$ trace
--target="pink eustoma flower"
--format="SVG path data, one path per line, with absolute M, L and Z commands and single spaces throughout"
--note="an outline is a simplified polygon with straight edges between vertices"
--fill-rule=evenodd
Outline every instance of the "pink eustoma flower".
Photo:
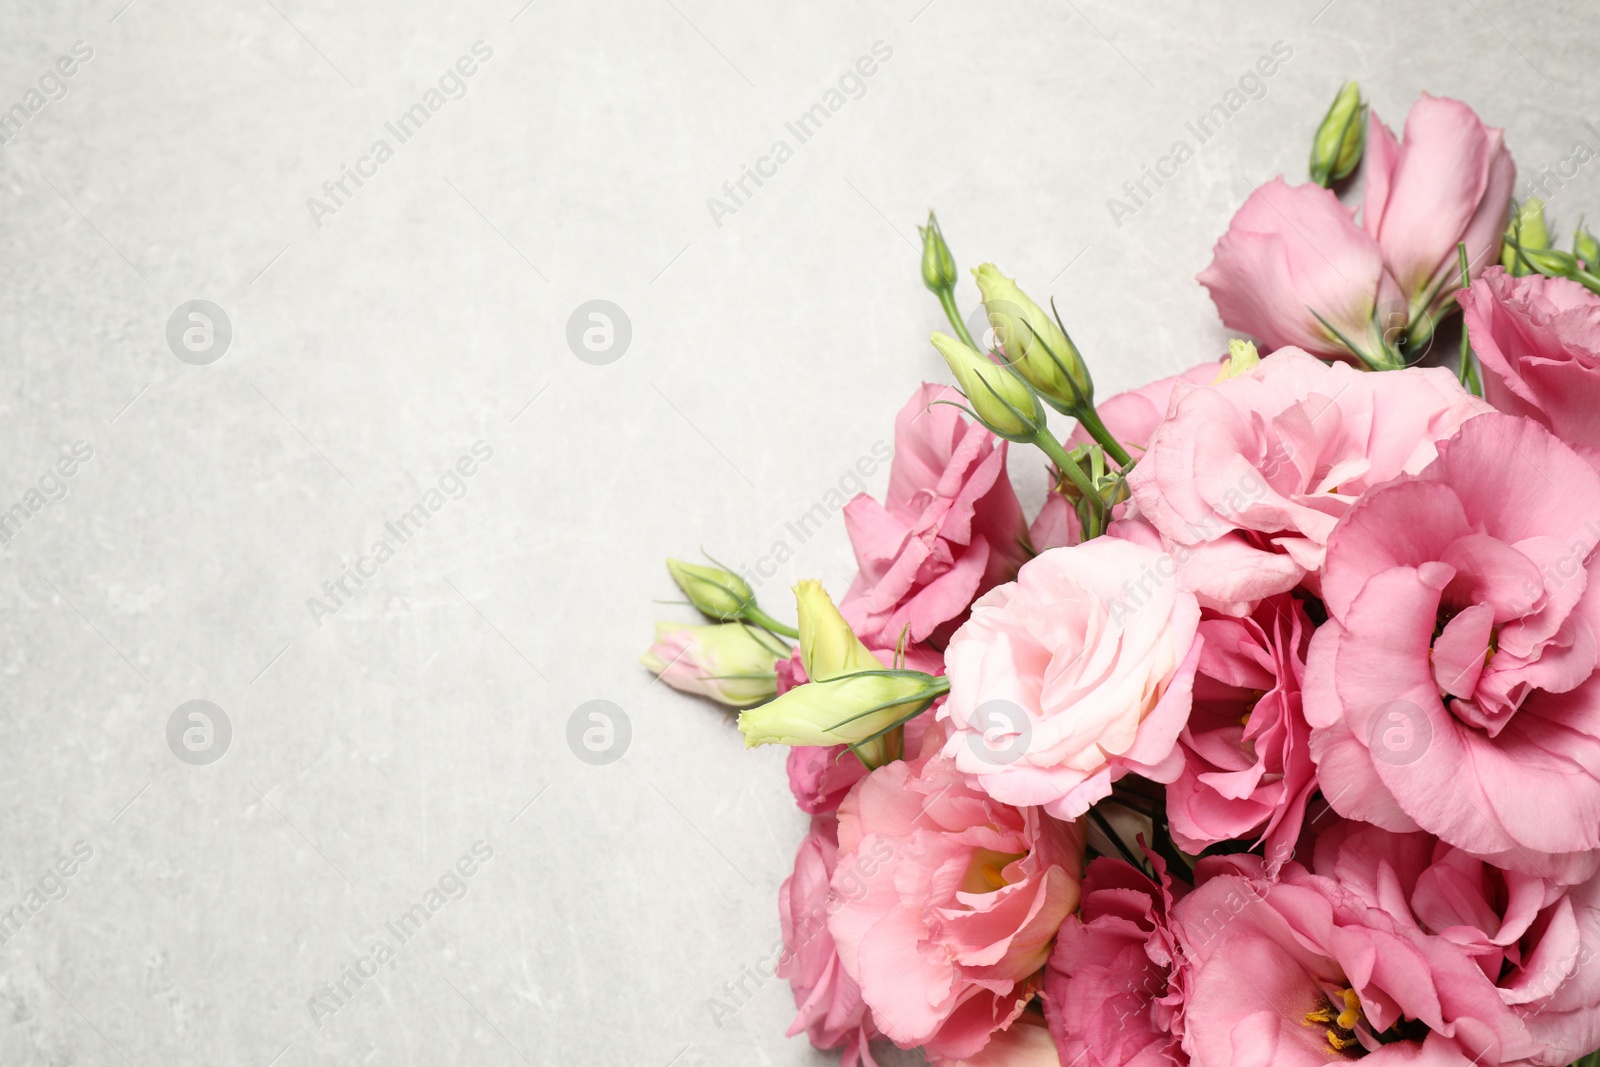
M 1529 1057 L 1529 1063 L 1563 1067 L 1600 1047 L 1600 876 L 1570 889 L 1530 874 L 1500 869 L 1424 833 L 1394 834 L 1363 823 L 1342 821 L 1317 836 L 1314 871 L 1332 879 L 1367 906 L 1384 909 L 1402 925 L 1453 946 L 1476 965 L 1543 1048 Z
M 1197 278 L 1209 291 L 1225 326 L 1248 333 L 1270 349 L 1293 347 L 1328 358 L 1349 358 L 1357 349 L 1371 361 L 1382 360 L 1388 312 L 1405 307 L 1399 289 L 1386 267 L 1377 241 L 1354 222 L 1351 209 L 1345 208 L 1331 191 L 1315 185 L 1289 186 L 1279 177 L 1255 190 L 1230 222 L 1229 229 L 1217 243 L 1212 262 Z
M 1495 263 L 1507 221 L 1517 168 L 1503 142 L 1503 130 L 1486 126 L 1471 108 L 1460 101 L 1423 94 L 1408 114 L 1401 142 L 1372 111 L 1365 149 L 1363 227 L 1376 241 L 1409 306 L 1411 320 L 1436 315 L 1451 301 L 1459 279 L 1458 244 L 1465 243 L 1472 276 Z
M 983 592 L 1011 578 L 1027 555 L 1027 525 L 1006 471 L 1006 444 L 944 401 L 962 403 L 961 393 L 951 387 L 924 383 L 896 417 L 895 452 L 886 499 L 882 504 L 862 493 L 847 504 L 843 515 L 861 572 L 839 609 L 868 646 L 895 647 L 904 631 L 909 642 L 944 642 L 964 617 L 968 606 Z
M 1330 617 L 1312 638 L 1304 698 L 1322 790 L 1339 813 L 1400 833 L 1422 829 L 1495 864 L 1571 882 L 1586 879 L 1600 866 L 1600 656 L 1600 560 L 1595 553 L 1600 477 L 1573 449 L 1530 420 L 1494 413 L 1469 420 L 1421 473 L 1376 489 L 1349 511 L 1331 537 L 1321 591 Z
M 958 768 L 996 800 L 1015 805 L 1039 805 L 1057 818 L 1074 819 L 1111 792 L 1112 782 L 1134 771 L 1157 781 L 1170 782 L 1183 767 L 1175 742 L 1189 715 L 1191 685 L 1201 649 L 1196 639 L 1200 610 L 1193 596 L 1179 588 L 1174 560 L 1154 547 L 1104 536 L 1079 545 L 1049 550 L 1024 565 L 1016 580 L 982 597 L 945 652 L 951 692 L 939 715 L 950 723 L 951 736 L 944 750 Z
M 853 789 L 839 810 L 840 859 L 833 886 L 843 899 L 829 924 L 847 973 L 857 982 L 880 1030 L 901 1047 L 923 1046 L 930 1057 L 954 1061 L 975 1056 L 989 1044 L 993 1034 L 1016 1021 L 1032 998 L 1057 929 L 1078 903 L 1084 840 L 1080 827 L 1049 818 L 1036 808 L 1022 809 L 1003 804 L 972 788 L 951 762 L 936 755 L 924 759 L 891 762 L 877 769 Z M 846 872 L 858 872 L 865 890 L 854 896 L 845 893 Z M 871 873 L 858 870 L 861 856 L 881 858 Z
M 1194 685 L 1193 710 L 1178 743 L 1186 761 L 1182 774 L 1168 787 L 1167 810 L 1174 841 L 1191 853 L 1227 839 L 1260 841 L 1272 867 L 1289 857 L 1300 832 L 1307 803 L 1317 784 L 1309 743 L 1310 729 L 1302 714 L 1301 695 L 1306 653 L 1313 627 L 1300 601 L 1286 594 L 1264 600 L 1251 617 L 1212 616 L 1203 619 L 1198 630 L 1204 643 Z
M 1466 1067 L 1524 1062 L 1542 1048 L 1482 972 L 1452 944 L 1420 934 L 1382 908 L 1367 905 L 1330 878 L 1314 875 L 1292 860 L 1270 881 L 1258 857 L 1230 856 L 1201 861 L 1198 887 L 1174 907 L 1174 920 L 1188 963 L 1183 1046 L 1195 1067 L 1323 1067 L 1331 1061 L 1359 1057 L 1374 1066 Z
M 788 1032 L 790 1037 L 805 1032 L 814 1046 L 820 1049 L 841 1048 L 841 1067 L 875 1064 L 868 1042 L 879 1034 L 857 985 L 842 968 L 827 919 L 841 902 L 829 887 L 838 866 L 837 821 L 829 815 L 812 819 L 812 827 L 797 853 L 794 870 L 779 890 L 780 918 L 784 947 L 775 973 L 790 982 L 798 1013 Z
M 1151 854 L 1159 883 L 1121 859 L 1100 857 L 1090 863 L 1084 879 L 1082 908 L 1063 924 L 1046 971 L 1043 996 L 1045 1011 L 1062 1063 L 1091 1067 L 1166 1067 L 1188 1063 L 1182 1051 L 1185 961 L 1170 923 L 1174 901 L 1187 887 L 1170 879 L 1163 861 Z
M 1536 419 L 1567 442 L 1600 450 L 1600 298 L 1575 281 L 1536 275 L 1514 278 L 1496 265 L 1459 295 L 1472 347 L 1482 362 L 1485 398 L 1499 410 Z
M 1316 580 L 1328 536 L 1341 515 L 1367 490 L 1401 474 L 1421 470 L 1436 455 L 1436 442 L 1449 437 L 1466 419 L 1493 409 L 1461 388 L 1453 373 L 1441 368 L 1414 368 L 1374 374 L 1320 362 L 1300 351 L 1284 350 L 1267 357 L 1248 373 L 1210 386 L 1175 390 L 1169 416 L 1154 433 L 1147 452 L 1128 479 L 1137 513 L 1155 528 L 1180 565 L 1181 579 L 1205 607 L 1235 615 L 1248 615 L 1261 599 Z

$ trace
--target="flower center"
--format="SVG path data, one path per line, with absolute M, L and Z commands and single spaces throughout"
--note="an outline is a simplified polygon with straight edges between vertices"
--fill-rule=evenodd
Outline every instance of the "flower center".
M 1304 1017 L 1306 1027 L 1323 1027 L 1329 1051 L 1339 1055 L 1352 1054 L 1359 1056 L 1365 1053 L 1354 1030 L 1364 1021 L 1358 996 L 1352 988 L 1346 987 L 1330 995 L 1324 994 L 1321 1004 L 1316 1010 L 1306 1013 Z
M 988 893 L 1002 888 L 1009 884 L 1003 872 L 1009 864 L 1026 856 L 1026 852 L 1011 854 L 980 848 L 974 851 L 963 881 L 962 891 L 969 893 Z

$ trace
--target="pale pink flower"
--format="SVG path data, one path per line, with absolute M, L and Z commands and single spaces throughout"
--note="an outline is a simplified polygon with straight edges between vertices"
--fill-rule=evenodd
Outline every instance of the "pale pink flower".
M 1575 281 L 1536 275 L 1514 278 L 1496 265 L 1458 295 L 1473 348 L 1482 364 L 1485 398 L 1499 410 L 1536 419 L 1566 441 L 1592 449 L 1600 448 L 1600 298 Z
M 1456 100 L 1423 94 L 1406 117 L 1403 141 L 1399 141 L 1372 110 L 1365 150 L 1363 226 L 1374 238 L 1410 309 L 1411 317 L 1436 316 L 1453 297 L 1460 278 L 1458 244 L 1465 243 L 1472 276 L 1496 262 L 1508 217 L 1516 170 L 1500 129 L 1486 126 L 1469 106 Z
M 1354 348 L 1374 361 L 1383 357 L 1383 330 L 1388 328 L 1388 311 L 1404 307 L 1400 290 L 1386 267 L 1377 241 L 1353 221 L 1352 210 L 1345 208 L 1331 191 L 1315 185 L 1290 186 L 1279 177 L 1253 191 L 1215 247 L 1213 261 L 1197 278 L 1208 289 L 1225 326 L 1248 333 L 1269 349 L 1293 347 L 1328 358 L 1349 358 Z
M 846 971 L 858 984 L 880 1030 L 901 1047 L 923 1046 L 931 1057 L 956 1060 L 976 1055 L 989 1044 L 994 1033 L 1015 1023 L 1034 994 L 1056 930 L 1077 905 L 1085 837 L 1079 826 L 1053 820 L 1037 809 L 1005 805 L 971 787 L 951 762 L 937 756 L 887 763 L 854 787 L 839 810 L 840 857 L 833 888 L 844 898 L 829 923 Z M 865 890 L 855 897 L 845 894 L 845 871 L 858 871 Z M 860 857 L 881 857 L 871 873 L 859 871 Z
M 1437 442 L 1450 436 L 1468 418 L 1493 409 L 1464 390 L 1449 370 L 1424 367 L 1370 374 L 1342 364 L 1328 365 L 1294 349 L 1267 356 L 1251 371 L 1211 386 L 1176 389 L 1170 411 L 1128 479 L 1137 513 L 1157 530 L 1179 564 L 1182 581 L 1206 607 L 1234 615 L 1247 615 L 1260 600 L 1306 582 L 1314 588 L 1328 535 L 1338 520 L 1365 491 L 1400 474 L 1418 471 L 1434 458 Z
M 1133 771 L 1158 781 L 1171 781 L 1183 766 L 1174 744 L 1189 714 L 1191 685 L 1200 650 L 1195 638 L 1200 612 L 1194 597 L 1178 587 L 1175 562 L 1156 548 L 1108 537 L 1043 553 L 1023 566 L 1016 580 L 982 597 L 945 652 L 952 691 L 938 715 L 952 726 L 944 753 L 992 797 L 1013 805 L 1040 805 L 1057 818 L 1075 818 L 1111 792 L 1112 782 Z

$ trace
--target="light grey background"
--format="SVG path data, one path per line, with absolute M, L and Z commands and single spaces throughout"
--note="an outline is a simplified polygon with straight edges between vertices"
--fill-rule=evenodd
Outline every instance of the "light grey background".
M 780 749 L 745 752 L 728 714 L 655 685 L 637 664 L 655 617 L 684 619 L 660 560 L 700 550 L 748 567 L 783 541 L 795 557 L 759 589 L 774 614 L 791 616 L 787 585 L 814 574 L 840 592 L 853 569 L 841 522 L 802 542 L 786 529 L 882 439 L 918 380 L 944 376 L 925 337 L 942 319 L 918 281 L 915 226 L 934 205 L 963 269 L 992 258 L 1039 298 L 1054 294 L 1106 394 L 1219 354 L 1226 337 L 1193 276 L 1249 188 L 1280 172 L 1302 182 L 1309 133 L 1342 78 L 1357 77 L 1393 125 L 1421 90 L 1464 97 L 1506 132 L 1524 175 L 1595 147 L 1597 11 L 1578 2 L 1016 3 L 951 0 L 783 5 L 727 0 L 381 2 L 99 0 L 5 6 L 0 109 L 17 102 L 79 40 L 94 56 L 0 152 L 0 511 L 19 501 L 76 440 L 94 455 L 0 550 L 0 910 L 19 903 L 80 840 L 93 856 L 0 950 L 0 1061 L 9 1064 L 806 1064 L 829 1062 L 783 1034 L 794 1010 L 785 984 L 769 980 L 719 1027 L 706 1006 L 777 938 L 775 895 L 805 826 L 787 796 Z M 315 622 L 306 604 L 480 440 L 494 456 L 336 615 Z M 1162 155 L 1280 39 L 1294 56 L 1148 203 L 1116 227 L 1105 201 Z M 320 228 L 306 205 L 480 39 L 493 57 Z M 315 1024 L 306 1001 L 358 959 L 479 840 L 494 856 L 338 1013 Z M 219 762 L 191 767 L 168 750 L 168 717 L 192 698 L 222 706 L 235 734 Z M 218 362 L 193 367 L 168 349 L 168 316 L 197 297 L 225 309 L 234 339 Z M 591 767 L 568 749 L 567 718 L 593 698 L 624 708 L 633 738 L 620 762 Z M 632 345 L 606 367 L 579 361 L 565 341 L 573 309 L 598 297 L 626 310 Z M 803 147 L 785 130 L 881 40 L 893 55 Z M 797 151 L 738 211 L 715 220 L 706 202 L 783 138 Z M 1597 202 L 1594 163 L 1552 198 L 1563 226 Z M 1039 457 L 1014 452 L 1013 469 L 1031 510 L 1042 487 Z

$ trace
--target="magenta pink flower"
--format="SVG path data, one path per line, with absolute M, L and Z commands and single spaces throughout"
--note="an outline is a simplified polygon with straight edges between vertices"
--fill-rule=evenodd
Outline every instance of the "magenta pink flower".
M 1341 821 L 1318 836 L 1314 870 L 1332 879 L 1366 906 L 1385 910 L 1403 926 L 1449 944 L 1474 963 L 1539 1042 L 1549 1047 L 1529 1057 L 1532 1063 L 1563 1067 L 1600 1046 L 1600 876 L 1570 889 L 1529 874 L 1503 870 L 1422 833 L 1394 834 L 1363 823 Z
M 1024 1012 L 1005 1029 L 996 1031 L 987 1045 L 974 1055 L 953 1059 L 935 1055 L 928 1061 L 935 1067 L 1064 1067 L 1044 1018 L 1039 1012 L 1030 1009 Z
M 1483 366 L 1485 398 L 1501 411 L 1537 419 L 1565 441 L 1589 448 L 1600 448 L 1600 298 L 1575 281 L 1532 275 L 1515 279 L 1496 265 L 1459 295 L 1472 345 Z
M 1304 698 L 1322 790 L 1339 813 L 1398 832 L 1424 829 L 1451 844 L 1507 867 L 1578 882 L 1593 875 L 1600 858 L 1600 711 L 1600 583 L 1593 588 L 1600 476 L 1568 446 L 1533 421 L 1495 413 L 1467 421 L 1424 471 L 1375 490 L 1350 510 L 1330 540 L 1322 590 L 1330 618 L 1312 638 Z
M 1202 860 L 1198 887 L 1173 907 L 1175 924 L 1187 961 L 1183 1046 L 1195 1067 L 1324 1067 L 1331 1061 L 1361 1056 L 1374 1067 L 1397 1064 L 1460 1067 L 1524 1062 L 1541 1048 L 1480 969 L 1450 942 L 1421 934 L 1380 907 L 1369 906 L 1332 879 L 1309 873 L 1299 863 L 1286 862 L 1277 881 L 1269 881 L 1259 858 L 1243 855 Z
M 839 811 L 840 857 L 833 888 L 843 898 L 829 925 L 847 973 L 857 982 L 880 1030 L 902 1047 L 925 1046 L 930 1056 L 956 1061 L 976 1054 L 1018 1018 L 1034 994 L 1056 930 L 1078 902 L 1084 839 L 1081 828 L 1046 817 L 1041 811 L 1007 806 L 972 788 L 949 760 L 937 757 L 893 762 L 876 769 L 850 793 Z M 857 871 L 865 889 L 853 898 L 844 893 L 845 871 Z M 864 856 L 879 860 L 871 872 L 860 869 Z
M 839 609 L 868 646 L 895 647 L 903 629 L 909 642 L 946 641 L 977 596 L 1012 577 L 1027 555 L 1027 526 L 1005 469 L 1006 444 L 941 400 L 962 403 L 961 393 L 951 387 L 924 383 L 896 417 L 895 453 L 886 500 L 882 505 L 863 493 L 845 505 L 845 522 L 861 572 Z
M 1138 514 L 1153 525 L 1179 563 L 1181 578 L 1206 607 L 1234 615 L 1247 615 L 1261 599 L 1316 580 L 1327 539 L 1337 520 L 1363 492 L 1400 474 L 1418 471 L 1435 457 L 1437 441 L 1450 437 L 1465 419 L 1492 409 L 1463 390 L 1451 372 L 1438 367 L 1367 373 L 1345 365 L 1326 365 L 1297 350 L 1274 353 L 1246 374 L 1209 386 L 1175 390 L 1170 417 L 1156 430 L 1146 454 L 1128 478 Z
M 1015 805 L 1039 805 L 1057 818 L 1074 819 L 1111 792 L 1112 783 L 1132 771 L 1161 782 L 1171 781 L 1183 767 L 1174 745 L 1190 711 L 1190 689 L 1201 649 L 1195 639 L 1200 610 L 1193 596 L 1179 588 L 1174 560 L 1156 548 L 1109 536 L 1043 553 L 1022 567 L 1016 582 L 999 587 L 979 600 L 945 652 L 952 691 L 938 716 L 949 721 L 952 734 L 944 750 L 959 769 L 996 800 Z
M 1471 108 L 1460 101 L 1423 94 L 1407 115 L 1403 140 L 1399 143 L 1373 110 L 1365 149 L 1363 226 L 1375 239 L 1409 306 L 1412 320 L 1421 315 L 1435 316 L 1452 299 L 1459 280 L 1458 243 L 1465 243 L 1473 276 L 1495 263 L 1508 217 L 1516 170 L 1500 129 L 1486 126 Z
M 1174 884 L 1160 858 L 1151 854 L 1159 884 L 1122 859 L 1098 858 L 1091 862 L 1084 877 L 1082 909 L 1063 924 L 1048 964 L 1043 993 L 1046 1014 L 1062 1063 L 1091 1067 L 1161 1067 L 1187 1064 L 1182 1049 L 1185 962 L 1170 923 L 1174 900 L 1188 887 Z
M 1212 262 L 1197 278 L 1208 289 L 1225 325 L 1253 336 L 1269 349 L 1295 347 L 1327 358 L 1349 358 L 1352 346 L 1372 360 L 1381 359 L 1388 310 L 1405 308 L 1399 288 L 1386 267 L 1377 241 L 1354 222 L 1352 210 L 1345 208 L 1331 191 L 1315 185 L 1289 186 L 1279 177 L 1254 191 L 1230 222 L 1229 229 L 1217 243 Z
M 779 909 L 784 948 L 775 973 L 789 981 L 799 1011 L 788 1032 L 789 1037 L 804 1032 L 818 1049 L 842 1048 L 841 1067 L 874 1064 L 868 1042 L 879 1035 L 855 982 L 842 970 L 827 918 L 838 908 L 841 898 L 830 895 L 830 883 L 838 867 L 837 821 L 831 817 L 813 818 L 811 829 L 796 855 L 794 871 L 779 890 Z
M 1167 787 L 1167 810 L 1173 837 L 1189 853 L 1227 839 L 1249 839 L 1263 843 L 1272 870 L 1291 854 L 1302 825 L 1306 804 L 1317 785 L 1309 744 L 1310 729 L 1302 713 L 1301 694 L 1306 652 L 1313 628 L 1300 601 L 1286 594 L 1264 600 L 1251 617 L 1205 617 L 1198 627 L 1203 647 L 1194 686 L 1193 710 L 1178 743 L 1186 761 L 1183 773 Z

